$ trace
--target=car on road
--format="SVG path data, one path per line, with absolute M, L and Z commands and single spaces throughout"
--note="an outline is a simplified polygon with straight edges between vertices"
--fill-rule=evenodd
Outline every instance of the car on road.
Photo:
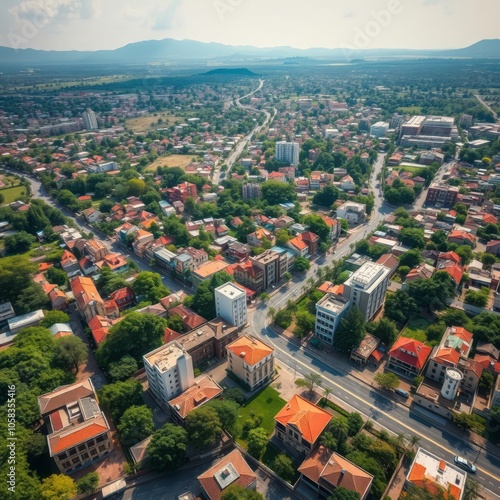
M 402 397 L 406 399 L 409 397 L 409 394 L 405 391 L 402 389 L 398 389 L 400 388 L 396 389 L 395 388 L 395 393 Z
M 454 459 L 455 464 L 459 467 L 471 473 L 476 473 L 477 469 L 476 466 L 464 458 L 459 456 L 455 456 Z

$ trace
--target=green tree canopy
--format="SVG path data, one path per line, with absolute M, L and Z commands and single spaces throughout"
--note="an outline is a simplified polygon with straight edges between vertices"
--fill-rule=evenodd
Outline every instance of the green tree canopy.
M 109 408 L 115 422 L 119 422 L 126 410 L 132 406 L 143 406 L 142 391 L 142 387 L 139 381 L 131 379 L 121 382 L 117 382 L 103 386 L 99 392 L 100 403 Z
M 131 377 L 134 373 L 138 371 L 138 364 L 136 360 L 130 355 L 126 355 L 117 362 L 111 363 L 109 367 L 109 374 L 113 381 L 122 381 L 126 380 Z
M 181 427 L 175 424 L 167 423 L 160 429 L 154 433 L 147 449 L 148 457 L 148 461 L 151 466 L 157 470 L 167 472 L 175 470 L 179 468 L 184 464 L 188 445 L 188 433 Z
M 265 500 L 265 496 L 256 491 L 250 490 L 244 488 L 238 484 L 232 484 L 223 491 L 221 495 L 221 500 Z
M 137 275 L 136 279 L 132 282 L 132 287 L 136 295 L 144 298 L 144 299 L 153 303 L 157 303 L 162 298 L 170 294 L 168 288 L 163 285 L 161 276 L 157 273 L 147 271 L 143 271 Z
M 383 389 L 390 390 L 394 390 L 399 386 L 400 382 L 399 378 L 395 374 L 391 372 L 386 372 L 384 373 L 379 373 L 375 375 L 374 379 L 377 384 Z
M 126 443 L 133 445 L 141 441 L 152 434 L 154 430 L 154 424 L 152 412 L 150 408 L 144 405 L 139 406 L 132 406 L 126 409 L 122 416 L 118 427 L 122 440 Z
M 79 365 L 86 361 L 88 357 L 88 347 L 81 339 L 73 335 L 71 335 L 55 339 L 54 360 L 58 366 L 64 369 L 78 371 Z
M 69 315 L 61 311 L 55 310 L 46 312 L 45 316 L 40 322 L 40 326 L 47 328 L 49 328 L 57 323 L 69 323 L 70 319 Z
M 218 414 L 215 408 L 206 405 L 189 413 L 186 418 L 185 425 L 186 430 L 188 433 L 190 444 L 199 449 L 215 445 L 221 434 L 222 428 L 222 424 Z
M 353 349 L 360 345 L 365 335 L 364 326 L 365 323 L 363 314 L 357 306 L 353 306 L 342 319 L 339 327 L 334 337 L 334 347 L 341 352 L 348 353 Z
M 339 486 L 334 489 L 328 500 L 358 500 L 360 499 L 360 495 L 356 491 L 352 491 L 345 488 L 341 486 Z
M 248 434 L 248 453 L 255 458 L 259 459 L 268 443 L 268 436 L 266 430 L 258 426 L 257 428 L 250 430 Z
M 66 475 L 60 474 L 53 474 L 43 480 L 40 491 L 41 497 L 45 500 L 69 500 L 77 495 L 77 488 L 76 484 L 72 478 Z

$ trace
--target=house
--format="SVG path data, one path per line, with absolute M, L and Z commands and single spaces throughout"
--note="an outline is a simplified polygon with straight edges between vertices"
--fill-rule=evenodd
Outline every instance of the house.
M 192 274 L 192 280 L 194 285 L 197 286 L 203 281 L 210 279 L 213 275 L 219 272 L 226 270 L 227 267 L 229 267 L 229 263 L 228 263 L 223 260 L 218 256 L 213 261 L 207 262 L 203 264 L 195 270 Z
M 328 226 L 330 231 L 329 236 L 330 241 L 334 242 L 335 241 L 339 239 L 341 231 L 341 226 L 338 220 L 328 216 L 321 214 L 320 216 L 327 225 Z
M 135 254 L 140 257 L 143 257 L 146 249 L 146 246 L 150 243 L 155 239 L 153 234 L 143 229 L 140 229 L 135 232 L 135 240 L 132 245 Z
M 122 310 L 130 307 L 135 304 L 135 294 L 133 290 L 129 287 L 126 287 L 118 289 L 110 294 L 110 298 L 115 301 L 119 310 Z
M 314 256 L 317 252 L 319 248 L 320 239 L 319 236 L 309 231 L 306 231 L 297 237 L 301 237 L 302 241 L 305 242 L 308 247 L 308 255 L 310 256 Z
M 308 254 L 309 248 L 306 242 L 302 238 L 302 234 L 299 235 L 289 240 L 286 245 L 299 257 L 306 257 Z
M 228 369 L 249 386 L 252 391 L 256 388 L 271 381 L 274 374 L 274 349 L 255 337 L 248 335 L 243 335 L 227 346 L 228 360 Z
M 100 271 L 105 267 L 109 268 L 113 273 L 125 272 L 128 268 L 128 261 L 123 255 L 115 253 L 110 253 L 105 256 L 101 261 L 96 262 L 96 266 Z
M 180 304 L 168 310 L 168 316 L 170 317 L 178 315 L 182 320 L 183 326 L 183 330 L 187 332 L 191 331 L 206 323 L 208 321 L 196 313 L 188 307 Z
M 381 256 L 375 263 L 380 264 L 384 266 L 389 269 L 390 269 L 389 278 L 391 278 L 395 273 L 399 265 L 399 261 L 398 260 L 393 254 L 389 253 Z
M 88 223 L 92 224 L 93 223 L 98 222 L 103 215 L 100 211 L 92 207 L 82 211 L 83 216 L 84 216 Z
M 475 239 L 474 235 L 466 231 L 462 230 L 454 230 L 449 233 L 448 240 L 451 243 L 456 243 L 459 245 L 467 245 L 474 249 L 475 245 Z
M 50 291 L 48 295 L 53 309 L 56 310 L 66 311 L 68 307 L 68 299 L 65 293 L 58 288 L 54 288 L 54 289 Z
M 250 254 L 250 250 L 249 246 L 236 241 L 237 242 L 230 243 L 227 250 L 226 254 L 229 259 L 235 262 L 239 262 L 240 263 L 245 261 L 249 258 Z
M 222 387 L 210 378 L 205 376 L 197 381 L 185 391 L 179 395 L 168 401 L 168 405 L 172 419 L 178 424 L 183 426 L 186 418 L 190 412 L 201 407 L 205 404 L 212 400 L 220 397 L 222 393 Z
M 252 263 L 252 261 L 247 261 L 234 266 L 233 270 L 235 281 L 239 284 L 257 293 L 264 291 L 264 270 Z
M 84 252 L 94 263 L 103 259 L 109 252 L 108 247 L 100 240 L 95 239 L 91 239 L 86 241 L 84 245 Z
M 103 316 L 97 315 L 92 318 L 88 323 L 88 326 L 90 330 L 96 346 L 97 346 L 103 341 L 104 341 L 109 332 L 109 329 L 121 319 L 114 320 Z
M 340 189 L 344 191 L 353 191 L 355 188 L 355 184 L 353 178 L 349 175 L 345 175 L 340 181 Z
M 32 311 L 23 315 L 13 317 L 7 320 L 8 328 L 11 335 L 15 335 L 22 330 L 26 328 L 37 326 L 44 317 L 44 313 L 42 309 Z
M 80 269 L 78 261 L 74 255 L 69 250 L 64 250 L 64 251 L 61 257 L 61 266 L 63 270 L 67 273 L 69 277 L 72 277 L 79 273 Z
M 362 366 L 366 366 L 369 362 L 370 358 L 377 349 L 380 343 L 380 339 L 370 334 L 366 334 L 360 345 L 356 348 L 351 351 L 350 359 L 355 362 Z
M 388 353 L 389 358 L 386 369 L 392 371 L 401 376 L 412 379 L 416 376 L 420 375 L 431 353 L 432 348 L 417 340 L 404 337 L 399 337 L 396 342 Z
M 268 240 L 271 246 L 275 246 L 276 240 L 274 234 L 266 229 L 260 228 L 254 232 L 247 235 L 247 242 L 250 246 L 255 247 L 261 247 L 264 241 L 264 240 Z
M 237 485 L 245 489 L 256 491 L 257 485 L 257 477 L 243 457 L 240 451 L 236 449 L 218 461 L 209 469 L 197 478 L 201 485 L 205 496 L 210 500 L 220 500 L 223 493 L 230 485 Z
M 362 469 L 339 454 L 330 451 L 322 446 L 317 446 L 302 463 L 298 469 L 300 476 L 300 482 L 313 489 L 316 493 L 315 497 L 329 497 L 337 487 L 341 487 L 358 494 L 361 500 L 365 500 L 369 493 L 373 480 L 373 476 Z
M 424 263 L 420 263 L 419 267 L 411 269 L 406 276 L 406 282 L 414 281 L 420 279 L 430 279 L 433 275 L 436 269 L 428 264 Z
M 315 446 L 320 436 L 324 431 L 330 422 L 332 415 L 299 395 L 294 395 L 289 401 L 275 417 L 275 431 L 274 436 L 285 445 L 297 452 L 303 455 L 309 454 Z
M 424 489 L 433 497 L 437 498 L 441 495 L 446 500 L 462 500 L 464 494 L 467 477 L 467 473 L 456 466 L 447 462 L 423 448 L 419 448 L 416 454 L 406 478 L 404 488 L 407 489 L 411 486 Z
M 183 291 L 180 291 L 175 293 L 161 299 L 160 298 L 160 302 L 165 311 L 169 311 L 172 308 L 182 303 L 187 296 Z
M 91 278 L 79 276 L 71 280 L 70 284 L 76 303 L 78 309 L 83 319 L 88 323 L 95 315 L 106 316 L 106 312 L 103 300 L 97 290 Z
M 487 243 L 486 248 L 486 252 L 492 254 L 496 256 L 500 256 L 500 240 L 492 240 Z
M 49 328 L 54 338 L 59 338 L 67 336 L 70 336 L 74 334 L 72 329 L 70 325 L 66 323 L 56 323 Z
M 366 205 L 358 203 L 348 201 L 343 204 L 337 208 L 337 218 L 346 220 L 351 225 L 356 225 L 364 222 L 366 215 Z
M 110 427 L 104 414 L 99 407 L 96 394 L 91 379 L 86 380 L 75 384 L 62 386 L 51 392 L 38 397 L 38 403 L 41 415 L 45 422 L 48 433 L 47 438 L 49 453 L 61 473 L 67 474 L 87 466 L 109 453 L 112 449 L 112 443 Z

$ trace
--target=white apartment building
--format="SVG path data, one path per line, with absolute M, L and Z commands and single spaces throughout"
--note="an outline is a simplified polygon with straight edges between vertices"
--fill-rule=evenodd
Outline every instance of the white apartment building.
M 337 208 L 337 218 L 345 219 L 351 225 L 359 224 L 365 221 L 366 213 L 366 205 L 354 202 L 347 201 L 344 204 Z
M 383 265 L 371 262 L 366 262 L 354 273 L 350 277 L 344 284 L 344 296 L 350 301 L 350 305 L 359 307 L 364 315 L 366 321 L 370 320 L 381 306 L 383 302 L 388 284 L 391 270 Z
M 195 384 L 192 358 L 176 341 L 162 346 L 143 356 L 144 364 L 149 385 L 149 390 L 160 405 L 166 408 L 169 400 L 185 391 Z
M 297 166 L 299 162 L 299 144 L 295 142 L 280 141 L 276 143 L 276 159 L 279 161 L 287 162 L 294 166 Z
M 340 324 L 341 319 L 349 308 L 349 301 L 342 297 L 332 294 L 326 294 L 316 305 L 315 336 L 321 341 L 332 346 L 335 333 Z
M 239 328 L 247 324 L 247 299 L 245 290 L 233 283 L 227 283 L 214 290 L 215 297 L 216 311 L 217 316 L 222 318 L 234 326 Z
M 371 126 L 370 131 L 370 135 L 374 137 L 385 137 L 389 129 L 389 123 L 380 121 Z
M 94 130 L 98 129 L 98 125 L 96 115 L 89 107 L 83 114 L 82 116 L 84 124 L 86 130 Z

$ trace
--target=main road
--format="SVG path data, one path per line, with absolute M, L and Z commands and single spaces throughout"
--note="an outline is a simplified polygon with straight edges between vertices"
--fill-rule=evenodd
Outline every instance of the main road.
M 500 459 L 456 435 L 450 423 L 449 430 L 445 421 L 440 424 L 412 411 L 381 391 L 364 383 L 350 375 L 342 368 L 332 366 L 331 362 L 318 350 L 304 346 L 300 347 L 274 332 L 268 325 L 267 313 L 271 307 L 277 310 L 283 307 L 287 301 L 300 295 L 305 282 L 311 277 L 316 279 L 318 268 L 326 266 L 352 252 L 352 246 L 376 228 L 387 214 L 393 210 L 385 204 L 377 183 L 378 174 L 382 172 L 385 156 L 381 154 L 375 163 L 370 183 L 372 191 L 375 195 L 375 206 L 371 217 L 367 223 L 359 228 L 337 247 L 335 254 L 324 257 L 312 264 L 309 271 L 272 295 L 267 304 L 262 304 L 249 314 L 250 330 L 274 348 L 277 356 L 283 364 L 299 376 L 314 372 L 322 375 L 323 387 L 332 389 L 331 397 L 336 398 L 396 434 L 415 435 L 419 437 L 421 446 L 452 463 L 454 455 L 461 455 L 477 465 L 478 471 L 476 478 L 485 488 L 494 491 L 500 491 L 500 480 L 499 475 Z

